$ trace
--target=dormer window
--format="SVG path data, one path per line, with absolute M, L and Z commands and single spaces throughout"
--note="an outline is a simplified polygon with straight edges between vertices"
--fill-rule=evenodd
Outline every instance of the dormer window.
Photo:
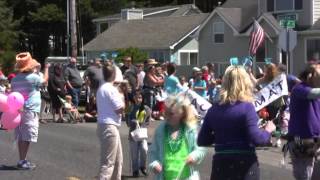
M 303 8 L 303 0 L 267 0 L 267 11 L 270 12 L 278 12 L 285 11 L 302 10 Z

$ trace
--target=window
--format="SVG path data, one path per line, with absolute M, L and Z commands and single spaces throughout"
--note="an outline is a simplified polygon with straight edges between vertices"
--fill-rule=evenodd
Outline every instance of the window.
M 269 12 L 273 12 L 274 10 L 274 0 L 267 0 L 267 11 Z
M 301 0 L 295 0 L 295 10 L 302 10 L 303 8 L 303 1 Z
M 190 53 L 190 65 L 198 65 L 198 59 L 197 61 L 198 57 L 198 53 Z
M 303 9 L 303 0 L 267 0 L 267 10 L 268 12 L 281 11 L 301 10 Z
M 213 24 L 213 33 L 214 43 L 224 43 L 224 23 L 222 22 L 217 22 Z
M 320 39 L 309 39 L 308 41 L 307 39 L 306 49 L 307 57 L 307 61 L 313 60 L 317 60 L 319 59 L 320 47 Z
M 180 65 L 198 65 L 198 52 L 180 52 Z
M 294 9 L 294 5 L 293 0 L 276 0 L 276 10 L 279 11 L 292 10 Z

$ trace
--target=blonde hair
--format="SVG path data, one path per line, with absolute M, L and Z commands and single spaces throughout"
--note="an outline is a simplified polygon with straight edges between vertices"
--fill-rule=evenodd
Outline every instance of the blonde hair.
M 198 119 L 195 113 L 195 110 L 187 96 L 183 95 L 185 94 L 180 94 L 180 95 L 168 97 L 165 102 L 166 109 L 165 114 L 166 118 L 168 118 L 167 112 L 167 108 L 168 109 L 182 110 L 184 115 L 183 114 L 182 122 L 186 124 L 187 126 L 192 127 L 195 125 L 196 125 Z
M 253 100 L 253 85 L 249 75 L 245 70 L 243 67 L 229 66 L 226 71 L 223 77 L 222 84 L 222 86 L 220 96 L 220 100 L 221 104 L 230 103 L 234 103 L 237 101 L 252 102 Z

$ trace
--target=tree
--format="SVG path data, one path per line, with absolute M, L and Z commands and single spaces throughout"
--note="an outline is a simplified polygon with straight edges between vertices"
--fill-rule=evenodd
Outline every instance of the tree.
M 132 62 L 135 63 L 142 63 L 148 58 L 148 54 L 145 52 L 144 52 L 137 48 L 130 47 L 130 48 L 123 49 L 119 49 L 118 51 L 118 55 L 116 59 L 116 62 L 121 62 L 124 57 L 126 56 L 130 56 L 132 58 Z
M 32 51 L 34 56 L 38 58 L 42 62 L 50 53 L 49 41 L 49 37 L 53 38 L 51 39 L 56 39 L 56 36 L 63 37 L 64 35 L 62 31 L 60 30 L 61 26 L 63 27 L 65 19 L 64 11 L 55 4 L 47 4 L 43 6 L 39 8 L 38 8 L 36 12 L 31 12 L 29 13 L 31 21 L 31 23 L 35 26 L 31 28 L 30 27 L 30 32 L 29 37 L 30 41 L 33 46 L 34 50 Z
M 11 9 L 9 8 L 4 0 L 0 0 L 0 63 L 4 72 L 7 73 L 13 69 L 14 60 L 14 56 L 15 52 L 13 50 L 17 43 L 18 33 L 19 32 L 15 30 L 19 22 L 14 20 L 13 19 L 13 14 Z

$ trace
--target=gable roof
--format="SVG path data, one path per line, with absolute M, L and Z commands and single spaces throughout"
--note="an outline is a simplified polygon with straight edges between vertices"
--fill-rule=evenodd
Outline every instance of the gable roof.
M 144 18 L 148 18 L 146 17 L 150 16 L 157 14 L 160 14 L 164 12 L 173 12 L 168 16 L 182 16 L 187 14 L 191 11 L 198 14 L 202 13 L 201 10 L 192 4 L 183 4 L 185 5 L 167 6 L 158 7 L 146 8 L 142 8 Z M 111 15 L 110 15 L 93 19 L 93 22 L 101 22 L 109 20 L 120 20 L 121 18 L 121 14 L 119 13 Z
M 209 14 L 199 14 L 197 15 L 184 16 L 176 17 L 170 17 L 152 18 L 140 20 L 120 21 L 112 26 L 110 28 L 99 35 L 94 39 L 85 45 L 84 48 L 87 51 L 116 50 L 121 48 L 136 47 L 142 49 L 168 49 L 177 42 L 183 38 L 191 32 L 198 28 L 199 26 Z
M 210 20 L 215 14 L 217 14 L 229 25 L 230 25 L 235 32 L 235 34 L 239 34 L 252 23 L 253 19 L 257 17 L 257 12 L 258 4 L 257 0 L 227 0 L 222 6 L 215 9 L 201 26 L 199 30 L 200 31 Z

